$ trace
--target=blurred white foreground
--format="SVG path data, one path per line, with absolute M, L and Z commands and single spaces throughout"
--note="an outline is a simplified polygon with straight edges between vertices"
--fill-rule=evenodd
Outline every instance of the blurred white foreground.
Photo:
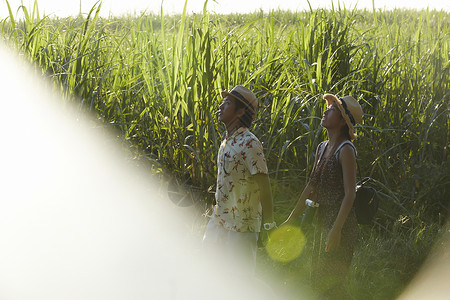
M 27 64 L 0 45 L 0 126 L 2 130 L 0 160 L 1 171 L 0 192 L 0 299 L 46 299 L 156 299 L 273 299 L 263 286 L 252 280 L 234 280 L 234 276 L 227 276 L 227 264 L 202 254 L 199 246 L 200 238 L 194 241 L 189 234 L 193 220 L 189 210 L 177 207 L 163 195 L 167 194 L 157 182 L 153 182 L 149 174 L 134 169 L 126 160 L 118 145 L 112 143 L 112 139 L 93 129 L 92 122 L 78 121 L 71 109 L 47 89 L 45 82 L 33 73 Z

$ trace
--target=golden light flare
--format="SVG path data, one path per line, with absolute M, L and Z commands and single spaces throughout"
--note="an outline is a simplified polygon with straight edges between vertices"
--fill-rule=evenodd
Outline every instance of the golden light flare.
M 266 250 L 268 254 L 273 260 L 284 263 L 289 262 L 300 256 L 305 246 L 306 240 L 305 236 L 301 229 L 297 227 L 289 225 L 285 225 L 281 227 L 274 230 L 270 235 L 268 241 L 266 245 Z

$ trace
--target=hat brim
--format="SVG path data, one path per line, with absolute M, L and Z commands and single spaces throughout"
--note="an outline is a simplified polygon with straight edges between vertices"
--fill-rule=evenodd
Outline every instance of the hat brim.
M 338 108 L 341 113 L 341 114 L 349 128 L 349 135 L 352 140 L 356 139 L 358 137 L 357 136 L 354 132 L 354 127 L 350 119 L 346 113 L 341 100 L 334 95 L 332 94 L 326 94 L 322 97 L 327 101 L 327 105 L 332 105 L 330 104 L 336 103 Z
M 230 93 L 226 91 L 222 91 L 221 94 L 222 98 L 224 98 L 232 94 L 230 94 Z

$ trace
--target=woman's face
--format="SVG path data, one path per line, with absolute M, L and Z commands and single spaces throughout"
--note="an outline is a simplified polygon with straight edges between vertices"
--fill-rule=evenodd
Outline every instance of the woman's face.
M 337 106 L 338 105 L 334 103 L 330 105 L 329 105 L 325 111 L 324 111 L 322 120 L 321 121 L 321 125 L 326 128 L 331 128 L 340 127 L 345 125 L 345 121 L 342 116 Z

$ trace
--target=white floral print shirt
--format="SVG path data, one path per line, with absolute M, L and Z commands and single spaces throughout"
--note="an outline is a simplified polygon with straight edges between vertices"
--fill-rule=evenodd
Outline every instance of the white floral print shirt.
M 217 187 L 215 195 L 216 199 L 216 203 L 214 216 L 214 222 L 229 230 L 240 232 L 259 232 L 261 227 L 262 209 L 260 201 L 260 193 L 258 185 L 251 176 L 259 173 L 268 174 L 267 164 L 265 159 L 261 142 L 246 127 L 242 127 L 235 131 L 231 137 L 224 139 L 219 149 L 217 161 L 218 165 Z

